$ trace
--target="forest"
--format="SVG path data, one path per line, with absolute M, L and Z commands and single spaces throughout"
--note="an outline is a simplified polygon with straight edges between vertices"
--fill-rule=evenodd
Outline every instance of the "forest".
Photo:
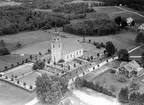
M 88 4 L 82 3 L 75 3 L 71 4 L 67 4 L 60 6 L 59 6 L 52 10 L 55 12 L 59 12 L 68 13 L 76 13 L 74 14 L 85 13 L 93 12 L 95 11 L 91 8 L 89 8 Z
M 78 35 L 84 35 L 99 36 L 112 34 L 116 34 L 115 33 L 120 30 L 119 29 L 118 25 L 114 22 L 110 20 L 106 19 L 102 19 L 98 20 L 88 20 L 76 23 L 74 23 L 68 24 L 63 27 L 63 31 L 66 32 Z
M 56 25 L 57 27 L 61 27 L 65 24 L 67 24 L 71 22 L 67 19 L 61 16 L 54 14 L 56 15 L 50 14 L 52 13 L 47 13 L 37 12 L 27 8 L 19 6 L 12 7 L 8 6 L 9 7 L 1 7 L 0 10 L 0 28 L 0 35 L 12 34 L 17 33 L 23 31 L 30 31 L 40 29 L 50 29 L 50 28 L 55 26 Z
M 109 6 L 114 5 L 121 5 L 119 4 L 125 5 L 130 8 L 140 11 L 144 11 L 144 0 L 99 0 L 106 3 L 104 4 L 107 5 L 111 5 Z

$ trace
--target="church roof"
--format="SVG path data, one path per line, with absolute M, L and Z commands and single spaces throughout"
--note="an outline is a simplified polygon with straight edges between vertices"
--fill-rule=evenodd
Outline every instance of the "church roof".
M 82 44 L 77 41 L 78 40 L 68 39 L 63 39 L 62 42 L 62 47 L 63 45 L 62 49 L 62 53 L 67 54 L 71 53 L 78 50 L 83 49 L 83 48 Z

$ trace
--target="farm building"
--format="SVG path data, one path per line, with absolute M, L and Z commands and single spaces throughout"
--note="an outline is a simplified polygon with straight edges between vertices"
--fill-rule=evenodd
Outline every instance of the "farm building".
M 142 24 L 137 28 L 140 30 L 144 30 L 144 24 Z
M 121 63 L 119 68 L 118 69 L 118 73 L 126 76 L 127 77 L 132 77 L 133 75 L 138 76 L 144 72 L 144 70 L 141 66 L 140 68 L 140 65 L 134 60 L 130 62 L 123 62 Z
M 132 17 L 128 17 L 130 18 L 127 18 L 127 24 L 130 25 L 131 25 L 134 20 Z
M 65 39 L 61 40 L 61 37 L 57 35 L 56 36 L 52 38 L 51 49 L 51 56 L 52 62 L 58 63 L 59 61 L 60 63 L 60 60 L 67 62 L 72 60 L 83 55 L 83 47 L 77 40 L 73 40 Z

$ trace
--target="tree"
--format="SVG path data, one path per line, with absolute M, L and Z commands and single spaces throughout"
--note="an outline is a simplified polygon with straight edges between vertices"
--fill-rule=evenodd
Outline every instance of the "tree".
M 74 83 L 76 88 L 78 89 L 82 87 L 83 85 L 83 79 L 79 77 L 76 78 Z
M 118 52 L 118 59 L 121 61 L 129 61 L 129 54 L 127 49 L 120 49 Z
M 119 102 L 124 103 L 128 103 L 129 99 L 129 91 L 127 87 L 125 88 L 121 88 L 120 93 L 119 91 L 118 98 Z
M 43 61 L 36 61 L 33 66 L 32 68 L 33 70 L 42 69 L 45 67 L 45 62 Z
M 51 53 L 51 49 L 48 49 L 48 53 Z
M 113 43 L 109 41 L 107 42 L 106 43 L 106 48 L 107 56 L 111 56 L 115 54 L 116 49 Z
M 91 43 L 91 39 L 89 39 L 89 43 Z
M 38 98 L 44 102 L 48 103 L 49 104 L 53 104 L 59 101 L 64 94 L 68 91 L 67 86 L 68 85 L 66 80 L 61 77 L 53 76 L 49 76 L 46 74 L 42 74 L 41 76 L 37 77 L 36 82 L 36 91 Z
M 143 32 L 139 32 L 135 39 L 135 42 L 138 43 L 144 43 L 144 33 Z
M 16 47 L 17 48 L 21 48 L 22 46 L 23 45 L 19 42 L 17 42 Z
M 119 25 L 121 24 L 121 20 L 122 20 L 121 16 L 117 16 L 115 19 L 115 23 Z
M 0 41 L 0 47 L 5 48 L 6 47 L 6 43 L 3 39 L 1 40 Z
M 144 51 L 141 55 L 142 66 L 143 65 L 144 67 Z
M 31 56 L 33 55 L 30 55 L 30 59 L 31 61 L 33 57 Z
M 0 48 L 0 56 L 3 55 L 9 55 L 10 53 L 8 49 L 3 47 L 4 48 Z
M 127 20 L 124 18 L 122 18 L 121 21 L 121 27 L 123 28 L 127 26 L 128 24 L 127 25 Z

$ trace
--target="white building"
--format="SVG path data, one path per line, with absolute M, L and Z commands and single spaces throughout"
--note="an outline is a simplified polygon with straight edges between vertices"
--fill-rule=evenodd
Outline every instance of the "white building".
M 139 26 L 138 29 L 140 30 L 144 30 L 144 24 L 143 24 Z
M 135 20 L 131 17 L 127 18 L 127 24 L 130 25 L 131 25 L 131 23 Z
M 64 60 L 66 62 L 70 61 L 74 59 L 83 55 L 83 46 L 76 40 L 65 39 L 61 40 L 61 37 L 57 35 L 58 36 L 56 36 L 52 38 L 51 49 L 51 57 L 52 61 L 58 63 L 60 59 L 61 60 Z

